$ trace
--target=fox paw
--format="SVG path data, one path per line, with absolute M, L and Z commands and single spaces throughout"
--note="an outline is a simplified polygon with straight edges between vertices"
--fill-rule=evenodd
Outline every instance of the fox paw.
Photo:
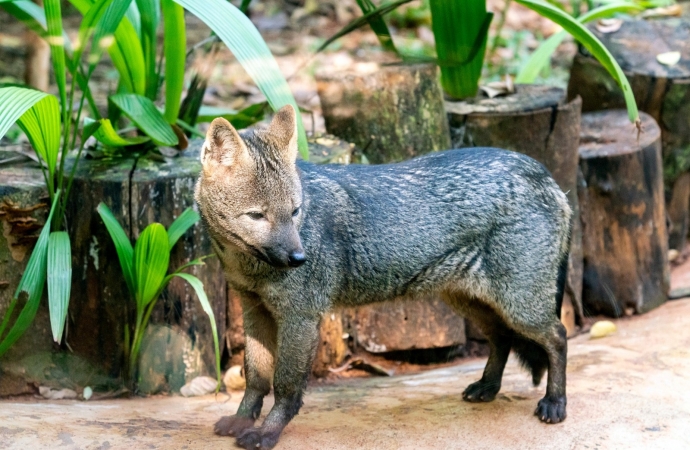
M 480 380 L 469 385 L 462 394 L 463 400 L 470 402 L 489 402 L 493 400 L 500 389 L 500 384 L 496 383 Z
M 565 396 L 552 398 L 548 397 L 542 398 L 538 403 L 535 413 L 542 422 L 553 424 L 561 422 L 566 419 L 566 405 L 567 401 Z
M 250 418 L 234 415 L 232 416 L 225 416 L 216 422 L 214 427 L 214 431 L 217 435 L 224 436 L 239 436 L 243 431 L 253 427 L 254 420 Z
M 252 428 L 244 430 L 237 438 L 235 443 L 241 447 L 248 450 L 263 449 L 270 449 L 275 446 L 279 438 L 280 432 L 268 431 L 261 428 Z

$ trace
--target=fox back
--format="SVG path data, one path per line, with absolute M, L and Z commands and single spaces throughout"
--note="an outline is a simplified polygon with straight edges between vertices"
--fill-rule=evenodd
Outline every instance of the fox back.
M 216 251 L 223 264 L 229 285 L 245 299 L 245 327 L 260 320 L 246 315 L 246 306 L 260 307 L 276 327 L 275 338 L 277 350 L 262 346 L 273 358 L 271 368 L 258 370 L 279 377 L 282 352 L 290 353 L 292 358 L 309 358 L 315 347 L 315 341 L 304 351 L 292 340 L 281 341 L 281 326 L 312 336 L 321 316 L 332 308 L 365 304 L 424 294 L 438 294 L 458 312 L 478 321 L 490 341 L 507 340 L 501 347 L 506 356 L 513 347 L 538 381 L 559 349 L 547 348 L 555 338 L 561 345 L 565 335 L 558 321 L 569 238 L 571 211 L 565 196 L 542 165 L 521 154 L 498 149 L 476 148 L 439 152 L 394 165 L 318 165 L 296 161 L 297 149 L 294 110 L 286 108 L 278 112 L 268 129 L 237 133 L 229 123 L 217 118 L 208 133 L 202 154 L 203 170 L 197 186 L 196 197 Z M 562 395 L 555 387 L 550 396 L 562 398 L 562 411 L 545 406 L 540 418 L 558 422 L 565 417 L 564 370 Z M 495 394 L 496 374 L 484 372 L 487 379 L 475 400 L 489 401 Z M 283 427 L 299 407 L 274 414 Z M 498 386 L 505 361 L 501 353 L 498 357 Z M 245 364 L 254 364 L 249 347 Z

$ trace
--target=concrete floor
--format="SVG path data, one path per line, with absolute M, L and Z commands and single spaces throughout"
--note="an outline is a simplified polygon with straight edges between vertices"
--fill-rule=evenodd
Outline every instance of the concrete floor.
M 387 378 L 352 379 L 340 381 L 333 385 L 315 385 L 310 388 L 303 410 L 285 430 L 277 449 L 614 449 L 690 449 L 690 299 L 671 302 L 646 315 L 617 321 L 617 335 L 594 340 L 584 335 L 569 340 L 568 388 L 568 420 L 558 425 L 543 425 L 532 414 L 545 386 L 533 388 L 526 373 L 511 359 L 507 368 L 501 393 L 494 402 L 487 404 L 468 404 L 460 399 L 465 386 L 480 376 L 484 361 L 477 359 L 459 365 L 417 374 Z M 129 400 L 109 400 L 96 402 L 19 400 L 0 401 L 0 449 L 202 449 L 233 448 L 233 439 L 213 436 L 212 425 L 220 416 L 232 414 L 237 408 L 242 393 L 235 393 L 229 398 L 225 395 L 186 399 L 179 397 L 163 397 Z M 269 397 L 266 408 L 273 403 Z

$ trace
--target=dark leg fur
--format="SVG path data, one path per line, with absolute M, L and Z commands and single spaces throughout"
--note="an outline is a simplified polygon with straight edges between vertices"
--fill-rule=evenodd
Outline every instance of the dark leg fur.
M 248 294 L 241 296 L 246 341 L 245 346 L 245 370 L 247 385 L 244 396 L 235 415 L 223 417 L 216 423 L 214 428 L 216 434 L 226 436 L 238 436 L 247 429 L 251 429 L 261 412 L 264 397 L 269 393 L 273 376 L 276 347 L 276 325 L 270 313 L 259 300 Z
M 318 342 L 318 327 L 320 318 L 295 317 L 286 317 L 280 324 L 278 334 L 278 353 L 274 383 L 275 403 L 261 427 L 246 429 L 237 436 L 237 444 L 246 449 L 270 449 L 276 444 L 283 429 L 298 412 L 302 405 L 302 396 L 306 386 Z
M 512 347 L 521 364 L 531 373 L 534 386 L 538 386 L 540 383 L 549 366 L 549 360 L 548 355 L 542 347 L 533 342 L 515 335 Z

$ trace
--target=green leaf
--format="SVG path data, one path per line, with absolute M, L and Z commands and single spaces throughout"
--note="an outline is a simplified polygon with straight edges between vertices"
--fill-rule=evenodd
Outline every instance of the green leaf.
M 94 138 L 107 147 L 121 147 L 141 144 L 150 140 L 150 138 L 145 136 L 129 137 L 120 136 L 113 127 L 110 120 L 106 118 L 95 121 L 85 117 L 85 124 L 90 125 L 93 123 L 98 123 L 99 127 L 94 132 Z
M 84 122 L 82 129 L 81 141 L 82 145 L 101 128 L 101 120 L 95 120 L 85 117 Z
M 393 52 L 397 54 L 398 53 L 394 43 L 389 29 L 381 15 L 371 16 L 368 22 L 371 28 L 377 36 L 381 45 L 385 50 Z M 376 5 L 370 0 L 356 0 L 363 14 L 366 14 L 376 10 Z
M 60 0 L 44 0 L 44 8 L 46 17 L 48 34 L 47 40 L 50 45 L 53 69 L 54 74 L 59 93 L 60 103 L 64 115 L 67 108 L 66 66 L 65 55 L 65 43 L 63 30 Z
M 168 230 L 169 248 L 171 250 L 182 235 L 191 227 L 200 220 L 199 214 L 190 208 L 187 208 L 170 226 Z
M 329 38 L 320 45 L 315 52 L 316 53 L 320 52 L 326 48 L 333 42 L 341 37 L 346 35 L 357 29 L 362 27 L 370 23 L 370 21 L 380 18 L 396 9 L 402 5 L 410 2 L 413 0 L 398 0 L 391 2 L 381 3 L 377 8 L 366 13 L 362 16 L 352 21 Z
M 200 107 L 197 119 L 198 123 L 212 122 L 216 117 L 222 117 L 229 121 L 236 129 L 242 129 L 252 125 L 264 119 L 264 112 L 267 105 L 264 101 L 249 106 L 239 111 L 223 108 L 213 107 L 204 105 Z
M 158 223 L 153 223 L 146 227 L 137 240 L 134 250 L 134 264 L 135 284 L 137 288 L 137 294 L 136 296 L 138 308 L 142 310 L 154 299 L 160 288 L 166 276 L 168 268 L 170 255 L 168 234 L 163 226 Z
M 50 212 L 36 244 L 32 252 L 16 291 L 5 314 L 3 321 L 0 325 L 0 357 L 4 354 L 22 335 L 30 326 L 37 312 L 43 292 L 46 279 L 48 244 L 49 244 L 50 226 L 54 212 L 61 192 L 57 191 Z M 20 298 L 26 302 L 22 310 L 6 336 L 2 337 L 11 317 L 12 313 Z
M 136 126 L 153 140 L 157 145 L 174 146 L 178 144 L 178 139 L 171 126 L 167 122 L 151 100 L 140 95 L 134 94 L 118 94 L 110 97 L 110 100 L 122 110 L 123 114 L 129 118 Z
M 180 109 L 182 92 L 184 84 L 186 45 L 186 36 L 184 16 L 184 8 L 170 0 L 160 0 L 164 19 L 164 44 L 165 66 L 165 119 L 171 124 L 176 123 Z
M 256 28 L 246 16 L 237 8 L 225 0 L 174 0 L 179 4 L 183 6 L 199 18 L 219 36 L 232 52 L 239 62 L 256 83 L 258 87 L 267 99 L 272 108 L 276 111 L 287 104 L 292 105 L 297 112 L 299 109 L 287 83 L 269 49 Z M 308 146 L 301 115 L 297 113 L 298 127 L 298 141 L 299 151 L 303 159 L 308 159 Z
M 215 355 L 216 359 L 216 373 L 218 382 L 218 386 L 220 386 L 221 375 L 219 342 L 217 329 L 214 312 L 209 302 L 203 287 L 203 283 L 196 277 L 190 274 L 184 273 L 176 273 L 175 275 L 187 281 L 195 291 L 198 297 L 203 309 L 208 315 L 213 334 Z
M 33 148 L 46 164 L 50 175 L 51 181 L 55 173 L 60 147 L 61 121 L 60 116 L 60 109 L 56 97 L 51 95 L 47 95 L 35 104 L 18 119 L 18 125 L 26 134 Z
M 62 339 L 69 302 L 71 286 L 72 269 L 71 262 L 71 249 L 69 235 L 63 231 L 57 231 L 50 234 L 49 238 L 47 256 L 47 275 L 48 297 L 51 325 L 54 340 L 59 343 Z
M 541 0 L 514 0 L 518 3 L 529 8 L 560 25 L 588 50 L 603 66 L 620 86 L 625 98 L 629 117 L 632 122 L 639 124 L 639 115 L 631 87 L 625 75 L 615 59 L 604 45 L 584 26 L 571 16 Z
M 486 0 L 463 1 L 447 0 L 434 0 L 430 4 L 432 19 L 432 29 L 435 37 L 437 54 L 441 71 L 441 81 L 444 91 L 451 97 L 457 99 L 472 97 L 476 94 L 484 60 L 488 30 L 493 14 L 486 11 Z
M 145 96 L 152 100 L 156 100 L 158 89 L 158 76 L 156 63 L 157 31 L 160 21 L 160 0 L 136 0 L 141 19 L 141 42 L 143 50 L 145 62 L 146 86 Z
M 8 87 L 0 88 L 0 105 L 3 105 L 0 109 L 0 138 L 4 137 L 9 128 L 27 111 L 49 94 L 33 89 L 12 86 Z
M 567 35 L 566 30 L 555 33 L 541 44 L 532 54 L 522 67 L 515 80 L 516 83 L 533 83 L 539 75 L 549 63 L 552 55 Z M 645 9 L 636 4 L 626 1 L 616 1 L 587 12 L 577 19 L 581 23 L 587 23 L 591 21 L 609 17 L 616 13 L 639 11 Z
M 137 291 L 134 273 L 134 251 L 130 241 L 121 225 L 114 216 L 111 211 L 105 203 L 102 202 L 98 205 L 97 210 L 107 229 L 114 244 L 126 283 L 128 289 L 134 298 L 136 295 Z

